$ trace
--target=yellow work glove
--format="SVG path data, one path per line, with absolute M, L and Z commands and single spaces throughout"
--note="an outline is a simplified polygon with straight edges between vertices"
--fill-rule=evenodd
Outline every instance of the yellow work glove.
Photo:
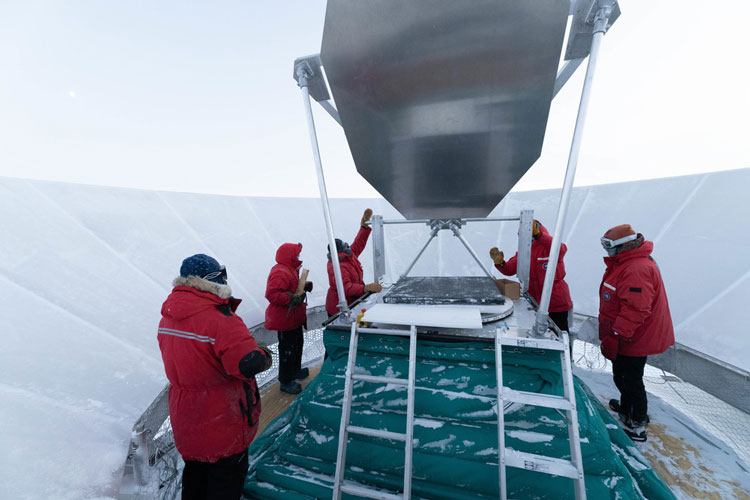
M 364 286 L 364 291 L 367 292 L 378 293 L 382 291 L 382 287 L 379 283 L 375 282 L 375 283 L 368 284 Z
M 502 267 L 505 263 L 504 259 L 504 255 L 502 251 L 499 251 L 498 247 L 494 247 L 490 249 L 490 256 L 493 261 L 495 265 Z
M 366 223 L 369 221 L 373 214 L 373 213 L 372 209 L 368 208 L 364 211 L 362 218 L 361 219 L 361 227 L 367 227 Z

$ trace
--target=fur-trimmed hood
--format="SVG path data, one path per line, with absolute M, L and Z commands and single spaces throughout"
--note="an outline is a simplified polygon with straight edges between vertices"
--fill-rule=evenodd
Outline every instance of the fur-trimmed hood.
M 187 286 L 202 291 L 211 293 L 223 299 L 227 299 L 232 296 L 232 291 L 229 285 L 220 284 L 203 279 L 197 276 L 189 276 L 185 277 L 179 276 L 173 280 L 173 286 Z
M 210 309 L 227 304 L 233 307 L 232 301 L 238 304 L 236 299 L 231 298 L 231 290 L 229 286 L 216 283 L 192 275 L 185 277 L 177 277 L 173 282 L 175 287 L 162 306 L 161 312 L 164 317 L 180 321 Z

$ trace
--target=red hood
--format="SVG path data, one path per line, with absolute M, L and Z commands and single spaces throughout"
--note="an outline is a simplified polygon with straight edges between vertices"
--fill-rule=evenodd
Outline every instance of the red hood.
M 540 229 L 540 234 L 546 235 L 550 234 L 549 233 L 547 229 L 541 222 L 537 221 L 539 225 Z
M 275 259 L 277 263 L 288 266 L 295 270 L 296 270 L 302 265 L 302 261 L 298 259 L 302 249 L 302 245 L 299 243 L 295 244 L 289 243 L 285 243 L 278 248 Z
M 635 258 L 648 258 L 651 254 L 653 250 L 653 242 L 644 240 L 644 242 L 638 247 L 626 250 L 619 253 L 612 257 L 604 257 L 604 261 L 607 266 L 614 264 L 618 264 Z
M 223 299 L 212 293 L 195 289 L 189 286 L 176 286 L 163 304 L 161 310 L 162 316 L 176 320 L 182 320 L 215 306 L 228 303 L 229 299 Z

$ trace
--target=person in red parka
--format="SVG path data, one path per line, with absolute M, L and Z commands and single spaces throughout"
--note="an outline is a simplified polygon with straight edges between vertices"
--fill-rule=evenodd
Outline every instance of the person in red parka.
M 538 304 L 541 298 L 553 237 L 539 221 L 533 220 L 532 235 L 531 260 L 529 278 L 528 293 Z M 564 257 L 567 251 L 566 245 L 561 243 L 553 286 L 548 310 L 550 319 L 563 331 L 569 331 L 568 316 L 573 306 L 568 286 L 564 278 L 566 274 L 564 263 Z M 490 255 L 497 269 L 504 275 L 511 276 L 517 274 L 517 267 L 518 253 L 505 262 L 503 252 L 499 251 L 497 247 L 493 247 L 490 251 Z
M 647 413 L 647 396 L 642 379 L 647 356 L 661 353 L 674 344 L 674 333 L 668 301 L 659 268 L 652 257 L 653 243 L 645 240 L 642 234 L 636 234 L 630 225 L 624 224 L 609 229 L 600 240 L 608 255 L 604 260 L 606 268 L 600 287 L 599 334 L 603 356 L 613 361 L 613 379 L 620 393 L 620 400 L 610 400 L 610 407 L 619 414 L 620 418 L 627 427 L 626 432 L 635 441 L 646 441 L 645 427 L 649 420 Z
M 361 219 L 361 226 L 351 246 L 339 239 L 336 239 L 336 249 L 340 265 L 346 301 L 348 305 L 366 292 L 378 293 L 383 289 L 379 283 L 364 284 L 363 269 L 358 257 L 366 246 L 371 230 L 367 223 L 372 215 L 372 210 L 367 208 Z M 329 280 L 329 288 L 326 300 L 326 310 L 330 317 L 339 312 L 338 307 L 339 299 L 335 279 L 334 269 L 329 248 L 327 269 Z
M 299 258 L 302 248 L 302 244 L 285 243 L 279 247 L 276 253 L 276 263 L 269 273 L 265 296 L 269 303 L 265 315 L 265 328 L 278 331 L 279 349 L 279 374 L 280 390 L 294 395 L 301 391 L 301 386 L 296 380 L 308 378 L 310 370 L 301 368 L 303 345 L 303 326 L 307 328 L 306 308 L 307 304 L 305 300 L 306 292 L 312 291 L 313 283 L 306 280 L 308 271 L 304 269 L 300 278 L 302 262 Z
M 226 283 L 226 269 L 211 257 L 200 253 L 184 260 L 172 291 L 162 306 L 158 334 L 158 341 L 169 383 L 169 412 L 175 444 L 185 463 L 182 480 L 182 499 L 240 499 L 248 466 L 247 448 L 256 435 L 261 408 L 261 402 L 255 375 L 271 367 L 271 353 L 257 345 L 243 321 L 235 312 L 241 300 L 231 297 L 231 289 Z

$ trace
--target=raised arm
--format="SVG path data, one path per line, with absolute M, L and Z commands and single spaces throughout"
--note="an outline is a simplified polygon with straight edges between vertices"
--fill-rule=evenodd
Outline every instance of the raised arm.
M 354 256 L 358 257 L 362 252 L 365 248 L 372 229 L 368 226 L 364 226 L 359 229 L 359 231 L 350 247 Z

